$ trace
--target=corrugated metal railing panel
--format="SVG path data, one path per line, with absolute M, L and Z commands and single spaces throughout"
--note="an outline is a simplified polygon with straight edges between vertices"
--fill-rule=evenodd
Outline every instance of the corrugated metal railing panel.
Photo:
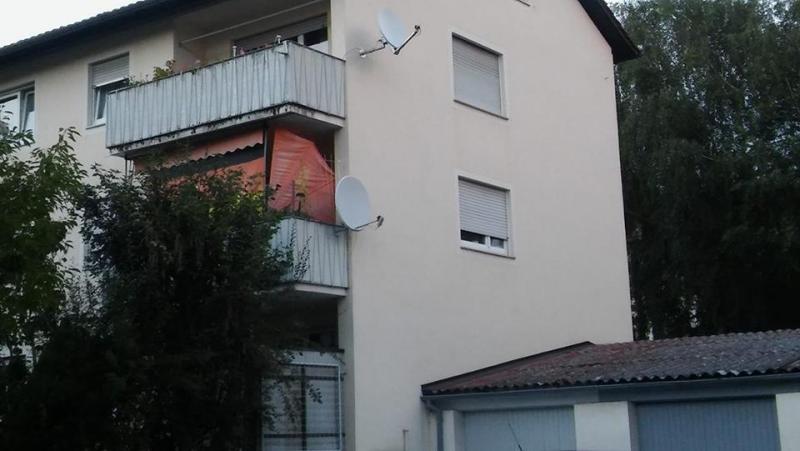
M 347 243 L 347 234 L 342 232 L 339 226 L 302 219 L 289 217 L 281 221 L 273 241 L 273 246 L 278 249 L 292 251 L 294 266 L 287 277 L 287 281 L 298 282 L 330 287 L 343 288 L 348 288 Z
M 344 117 L 344 61 L 291 42 L 285 45 L 255 52 L 168 78 L 118 91 L 109 95 L 107 106 L 107 146 L 111 148 L 192 128 L 290 103 L 296 104 L 338 117 Z
M 344 118 L 344 81 L 345 73 L 342 61 L 330 57 L 320 52 L 310 51 L 306 48 L 292 44 L 289 48 L 289 66 L 287 84 L 287 96 L 292 102 Z
M 776 451 L 780 450 L 777 416 L 774 398 L 757 399 L 652 403 L 638 404 L 636 410 L 640 451 L 748 451 L 752 450 L 767 451 Z

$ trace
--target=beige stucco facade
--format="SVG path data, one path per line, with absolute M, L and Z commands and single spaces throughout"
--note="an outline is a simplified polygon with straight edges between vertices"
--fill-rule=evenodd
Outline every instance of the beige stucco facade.
M 130 60 L 130 76 L 142 80 L 151 75 L 153 67 L 162 65 L 173 56 L 173 33 L 167 24 L 157 22 L 143 29 L 111 35 L 82 46 L 45 54 L 31 58 L 23 64 L 0 68 L 0 94 L 24 86 L 33 85 L 36 93 L 36 126 L 34 132 L 35 146 L 48 147 L 57 141 L 59 130 L 63 128 L 75 127 L 80 134 L 74 146 L 79 160 L 87 171 L 91 172 L 91 166 L 97 162 L 107 169 L 124 170 L 124 160 L 110 155 L 105 146 L 105 126 L 92 126 L 90 122 L 89 77 L 89 68 L 91 64 L 128 53 Z M 70 264 L 74 267 L 81 267 L 84 255 L 83 244 L 76 229 L 68 238 L 73 247 L 68 255 Z
M 347 130 L 340 146 L 347 149 L 343 173 L 358 175 L 370 189 L 374 208 L 387 219 L 382 229 L 351 236 L 351 291 L 340 310 L 350 328 L 341 328 L 350 349 L 346 353 L 354 387 L 348 387 L 356 412 L 348 435 L 358 450 L 402 450 L 403 430 L 408 430 L 410 449 L 420 449 L 427 433 L 424 408 L 418 400 L 419 384 L 541 351 L 586 340 L 606 342 L 632 339 L 618 147 L 612 55 L 610 48 L 577 1 L 537 2 L 533 8 L 515 0 L 498 1 L 490 9 L 481 1 L 399 2 L 370 2 L 351 0 L 334 4 L 333 23 L 345 23 L 345 42 L 337 51 L 366 46 L 375 35 L 374 16 L 383 5 L 424 26 L 422 35 L 397 58 L 386 51 L 366 59 L 347 58 Z M 460 248 L 457 179 L 461 173 L 510 189 L 512 258 L 483 254 Z M 502 53 L 507 120 L 453 102 L 451 36 L 454 32 Z
M 345 354 L 344 406 L 347 449 L 360 451 L 421 450 L 430 448 L 434 422 L 420 399 L 420 384 L 579 341 L 610 342 L 632 339 L 618 146 L 612 51 L 577 0 L 536 2 L 534 7 L 518 0 L 496 0 L 490 8 L 480 0 L 330 0 L 331 53 L 346 60 L 346 121 L 335 137 L 337 177 L 354 174 L 369 188 L 373 209 L 387 219 L 382 228 L 349 234 L 350 288 L 339 302 L 339 343 Z M 52 144 L 58 128 L 75 125 L 83 135 L 76 147 L 82 161 L 120 169 L 124 161 L 109 155 L 104 143 L 104 127 L 87 127 L 88 64 L 128 52 L 132 76 L 143 77 L 170 58 L 189 64 L 193 56 L 179 42 L 204 29 L 157 21 L 149 26 L 56 54 L 31 58 L 30 66 L 0 69 L 0 91 L 35 82 L 37 101 L 37 143 Z M 459 235 L 458 176 L 466 176 L 510 190 L 511 232 L 509 256 L 490 255 L 462 248 Z M 458 34 L 502 54 L 505 117 L 498 117 L 453 101 L 452 34 Z M 386 51 L 359 59 L 357 49 L 373 46 L 378 36 L 375 15 L 386 6 L 424 30 L 398 57 Z M 207 52 L 221 58 L 234 35 L 227 33 L 216 43 L 204 44 Z

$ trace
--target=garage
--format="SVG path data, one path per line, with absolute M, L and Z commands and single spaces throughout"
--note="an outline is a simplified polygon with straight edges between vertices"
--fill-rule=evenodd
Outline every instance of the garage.
M 640 451 L 670 451 L 678 449 L 684 451 L 780 451 L 777 412 L 774 398 L 756 398 L 752 399 L 676 402 L 644 403 L 636 405 L 636 416 Z
M 436 423 L 437 451 L 526 451 L 549 450 L 685 451 L 800 451 L 800 330 L 779 331 L 602 344 L 586 342 L 540 353 L 422 385 L 422 401 Z
M 468 412 L 463 415 L 464 445 L 465 451 L 508 450 L 542 451 L 576 449 L 574 416 L 572 407 L 523 410 L 509 410 L 482 412 Z

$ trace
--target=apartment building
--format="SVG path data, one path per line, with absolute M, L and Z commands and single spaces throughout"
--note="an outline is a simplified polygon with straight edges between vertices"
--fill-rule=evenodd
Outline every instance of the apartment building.
M 304 418 L 284 421 L 263 433 L 263 449 L 354 450 L 373 451 L 438 449 L 442 417 L 422 401 L 420 385 L 459 373 L 581 341 L 605 343 L 632 339 L 615 104 L 614 65 L 636 56 L 636 50 L 602 0 L 435 0 L 195 0 L 146 0 L 0 48 L 0 101 L 11 114 L 6 125 L 33 130 L 38 145 L 54 143 L 59 127 L 76 126 L 82 135 L 76 149 L 82 162 L 133 171 L 153 156 L 199 167 L 232 167 L 264 175 L 264 183 L 276 188 L 275 207 L 300 213 L 284 220 L 275 244 L 307 243 L 308 270 L 291 280 L 285 303 L 308 319 L 308 336 L 321 350 L 299 354 L 292 369 L 300 386 L 315 385 L 323 395 L 321 403 L 308 400 Z M 382 227 L 353 232 L 337 224 L 333 186 L 344 176 L 357 176 L 368 189 L 374 211 L 386 218 Z M 387 50 L 360 57 L 361 50 L 372 48 L 380 36 L 376 17 L 384 7 L 423 30 L 398 56 Z M 154 81 L 148 78 L 155 68 L 169 63 L 176 74 Z M 83 259 L 78 238 L 73 262 Z

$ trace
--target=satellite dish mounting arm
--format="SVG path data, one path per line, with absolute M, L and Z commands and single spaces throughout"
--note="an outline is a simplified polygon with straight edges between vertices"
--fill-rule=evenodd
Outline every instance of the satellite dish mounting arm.
M 408 43 L 421 33 L 421 25 L 415 25 L 413 33 L 406 38 L 399 46 L 395 47 L 386 37 L 382 37 L 378 40 L 378 44 L 376 47 L 369 49 L 359 49 L 359 53 L 360 57 L 364 58 L 368 55 L 384 49 L 389 45 L 393 50 L 393 54 L 398 55 Z
M 375 47 L 370 49 L 359 49 L 359 56 L 363 58 L 372 53 L 385 49 L 388 44 L 388 43 L 384 38 L 380 38 L 378 41 L 378 46 Z
M 405 46 L 421 32 L 421 26 L 419 25 L 415 25 L 414 27 L 414 31 L 399 47 L 395 48 L 393 53 L 396 55 L 400 55 L 399 54 Z

